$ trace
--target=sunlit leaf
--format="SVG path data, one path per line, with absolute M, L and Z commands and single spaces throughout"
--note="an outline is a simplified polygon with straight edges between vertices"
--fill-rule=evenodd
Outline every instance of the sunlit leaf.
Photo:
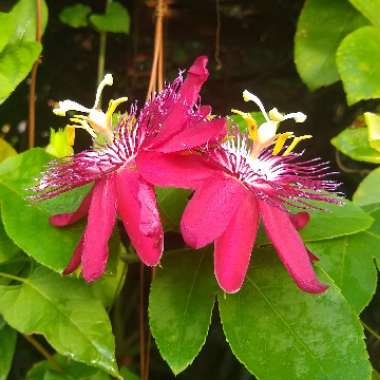
M 342 42 L 337 51 L 337 67 L 342 80 L 348 103 L 351 105 L 361 100 L 368 99 L 375 99 L 380 98 L 380 29 L 371 26 L 367 26 L 358 29 L 347 36 Z
M 313 90 L 333 83 L 339 79 L 339 75 L 336 67 L 335 58 L 336 51 L 343 38 L 352 31 L 363 25 L 367 22 L 364 17 L 351 6 L 347 0 L 307 0 L 298 19 L 297 30 L 295 40 L 295 62 L 299 73 L 303 81 Z
M 185 250 L 174 253 L 166 252 L 162 265 L 162 269 L 158 268 L 151 288 L 149 306 L 149 318 L 151 330 L 161 355 L 176 375 L 181 372 L 190 365 L 199 352 L 206 340 L 216 293 L 216 284 L 212 270 L 212 254 L 206 250 L 200 251 Z
M 252 265 L 244 286 L 237 294 L 218 296 L 221 318 L 225 334 L 234 354 L 247 368 L 252 373 L 261 380 L 286 379 L 299 380 L 343 379 L 348 380 L 369 379 L 371 370 L 363 339 L 364 335 L 358 319 L 353 313 L 351 307 L 333 284 L 323 295 L 312 295 L 299 290 L 273 253 L 267 250 L 256 252 Z M 318 276 L 326 283 L 330 280 L 319 270 Z
M 99 15 L 95 14 L 90 16 L 90 22 L 95 26 L 98 31 L 106 32 L 119 33 L 129 34 L 130 30 L 130 17 L 127 9 L 119 2 L 114 1 L 108 3 L 105 15 Z
M 56 157 L 60 158 L 72 155 L 74 152 L 73 148 L 75 137 L 75 130 L 72 126 L 67 126 L 63 129 L 56 130 L 50 129 L 50 140 L 48 145 L 46 148 L 46 152 Z
M 6 13 L 0 13 L 0 23 L 1 27 L 0 40 L 0 52 L 2 51 L 4 47 L 8 44 L 8 42 L 11 37 L 13 30 L 13 17 L 10 15 Z
M 365 112 L 367 113 L 364 113 L 364 117 L 368 130 L 368 137 L 369 145 L 374 149 L 380 152 L 380 115 L 373 113 L 369 112 Z
M 353 196 L 353 201 L 360 206 L 376 203 L 380 203 L 380 191 L 379 193 L 380 185 L 380 168 L 377 168 L 370 173 L 359 185 L 356 191 Z
M 353 5 L 366 17 L 375 25 L 379 27 L 380 27 L 380 16 L 379 12 L 380 6 L 380 0 L 349 0 L 352 5 Z
M 74 28 L 86 27 L 88 24 L 88 17 L 92 10 L 90 6 L 80 3 L 78 3 L 71 6 L 68 6 L 63 9 L 59 15 L 60 20 L 61 22 L 70 26 Z
M 368 136 L 368 130 L 365 126 L 360 128 L 347 128 L 340 133 L 331 140 L 331 143 L 340 151 L 354 160 L 380 164 L 380 152 L 374 149 L 369 145 Z
M 36 202 L 27 201 L 25 197 L 30 194 L 25 190 L 31 187 L 34 177 L 39 175 L 44 166 L 51 158 L 44 150 L 36 148 L 3 161 L 0 165 L 0 189 L 1 215 L 7 235 L 24 251 L 38 262 L 56 271 L 61 271 L 65 268 L 78 241 L 83 227 L 79 225 L 62 229 L 50 226 L 48 218 L 54 209 L 56 213 L 66 211 L 73 206 L 77 206 L 79 199 L 77 191 L 75 199 L 71 199 L 73 195 L 69 193 L 50 201 L 48 205 Z M 55 201 L 57 206 L 53 207 Z
M 16 285 L 0 286 L 0 312 L 9 325 L 24 334 L 31 334 L 35 333 L 44 335 L 50 344 L 61 354 L 94 367 L 102 369 L 113 375 L 117 376 L 118 372 L 114 355 L 114 339 L 109 318 L 104 308 L 99 300 L 95 298 L 87 284 L 74 278 L 63 277 L 42 267 L 36 267 L 27 278 L 19 279 L 20 283 Z
M 0 380 L 7 380 L 9 371 L 10 370 L 16 346 L 17 335 L 16 331 L 7 325 L 0 316 Z

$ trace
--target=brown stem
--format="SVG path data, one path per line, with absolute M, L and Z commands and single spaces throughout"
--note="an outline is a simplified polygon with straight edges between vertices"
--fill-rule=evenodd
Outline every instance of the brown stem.
M 60 372 L 63 372 L 63 370 L 60 366 L 56 360 L 45 348 L 42 344 L 31 335 L 23 335 L 24 338 L 44 357 L 45 357 L 52 367 L 56 370 Z
M 30 85 L 29 92 L 29 105 L 28 128 L 28 147 L 31 148 L 35 145 L 35 109 L 36 89 L 37 73 L 38 67 L 40 63 L 39 57 L 34 64 L 32 69 Z M 42 36 L 42 0 L 36 0 L 37 13 L 36 32 L 36 42 L 41 42 Z
M 216 0 L 216 26 L 215 43 L 215 47 L 214 58 L 216 62 L 216 70 L 221 70 L 222 66 L 222 62 L 220 58 L 220 45 L 221 25 L 221 19 L 220 4 L 220 0 Z

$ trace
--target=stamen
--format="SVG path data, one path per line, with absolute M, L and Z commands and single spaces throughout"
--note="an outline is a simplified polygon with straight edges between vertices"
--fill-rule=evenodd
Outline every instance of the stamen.
M 127 101 L 128 101 L 128 97 L 122 97 L 115 100 L 110 100 L 107 112 L 106 113 L 106 127 L 111 130 L 112 128 L 112 116 L 116 110 L 117 107 L 121 104 Z
M 76 102 L 71 100 L 66 100 L 62 101 L 58 101 L 58 107 L 53 109 L 53 113 L 59 116 L 66 116 L 67 111 L 73 111 L 86 113 L 90 113 L 91 109 L 87 108 Z
M 257 137 L 257 124 L 255 119 L 254 119 L 250 113 L 243 112 L 239 110 L 235 109 L 231 109 L 231 113 L 232 112 L 239 115 L 243 118 L 247 125 L 248 129 L 249 136 L 251 139 L 251 140 L 255 141 Z
M 295 137 L 291 143 L 287 148 L 283 154 L 283 156 L 286 156 L 291 153 L 298 144 L 300 142 L 304 140 L 306 140 L 312 138 L 312 135 L 305 135 L 303 136 Z
M 251 101 L 255 103 L 259 108 L 268 123 L 270 120 L 270 119 L 267 113 L 263 104 L 259 98 L 255 95 L 251 93 L 248 90 L 244 90 L 243 93 L 243 98 L 245 102 Z
M 284 145 L 288 139 L 289 138 L 294 136 L 292 132 L 286 132 L 284 133 L 278 134 L 277 137 L 275 145 L 272 152 L 273 155 L 277 155 L 282 149 Z
M 113 84 L 113 78 L 112 74 L 106 74 L 105 76 L 98 86 L 96 94 L 95 102 L 93 108 L 94 109 L 95 109 L 99 108 L 101 99 L 101 96 L 105 86 L 112 86 Z

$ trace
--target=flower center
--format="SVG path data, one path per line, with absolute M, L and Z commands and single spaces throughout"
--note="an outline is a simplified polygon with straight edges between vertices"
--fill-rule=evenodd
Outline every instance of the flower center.
M 72 100 L 66 100 L 58 102 L 58 107 L 53 110 L 54 113 L 59 116 L 66 116 L 67 112 L 72 111 L 80 113 L 74 115 L 69 119 L 72 124 L 68 125 L 69 128 L 78 128 L 86 130 L 91 135 L 95 141 L 99 141 L 99 137 L 104 139 L 105 138 L 108 143 L 112 143 L 113 139 L 113 126 L 112 119 L 117 107 L 122 103 L 127 101 L 128 97 L 122 97 L 115 100 L 110 100 L 107 111 L 103 112 L 100 107 L 102 93 L 105 87 L 113 85 L 113 78 L 111 74 L 106 74 L 104 78 L 98 86 L 94 104 L 92 108 L 88 108 Z
M 300 112 L 285 114 L 280 113 L 277 108 L 273 108 L 267 113 L 263 104 L 257 96 L 246 90 L 243 93 L 243 98 L 246 102 L 251 101 L 257 105 L 265 119 L 265 122 L 259 125 L 252 115 L 249 113 L 234 109 L 230 110 L 234 113 L 238 114 L 243 117 L 247 125 L 249 139 L 253 142 L 250 154 L 251 158 L 256 158 L 260 155 L 262 151 L 273 145 L 272 154 L 285 156 L 291 153 L 298 144 L 301 141 L 312 138 L 311 134 L 297 137 L 291 132 L 278 133 L 277 131 L 281 122 L 292 118 L 297 123 L 302 123 L 306 120 L 306 116 L 304 113 Z M 285 145 L 289 139 L 292 139 L 291 143 L 284 149 Z

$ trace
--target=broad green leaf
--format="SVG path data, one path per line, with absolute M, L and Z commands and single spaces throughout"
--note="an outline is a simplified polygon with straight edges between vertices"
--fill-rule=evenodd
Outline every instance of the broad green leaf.
M 380 152 L 380 115 L 373 113 L 369 112 L 365 112 L 367 113 L 364 113 L 364 117 L 366 124 L 368 128 L 368 137 L 369 145 L 374 149 Z
M 88 17 L 92 10 L 90 6 L 80 3 L 78 3 L 71 6 L 68 6 L 63 9 L 59 15 L 59 16 L 61 22 L 70 26 L 74 28 L 86 27 L 88 24 Z
M 33 65 L 39 56 L 42 48 L 40 43 L 32 42 L 23 42 L 8 45 L 0 54 L 0 106 L 15 89 L 22 80 L 24 80 L 32 68 Z
M 34 42 L 36 38 L 37 9 L 36 4 L 33 0 L 18 0 L 15 6 L 14 6 L 9 14 L 13 17 L 14 27 L 11 40 L 9 41 L 10 43 L 29 42 Z M 42 31 L 44 31 L 46 27 L 48 19 L 48 9 L 44 0 L 42 0 Z
M 345 204 L 341 205 L 323 203 L 318 205 L 325 209 L 321 211 L 311 211 L 310 214 L 311 218 L 309 223 L 300 231 L 304 241 L 315 241 L 334 238 L 354 234 L 365 230 L 369 228 L 373 222 L 373 219 L 364 211 L 349 200 L 344 200 Z
M 6 380 L 8 377 L 8 373 L 11 367 L 16 345 L 17 335 L 16 331 L 10 327 L 3 321 L 0 316 L 0 380 Z
M 136 375 L 126 368 L 122 368 L 120 372 L 123 377 L 124 380 L 139 380 L 140 378 Z
M 37 363 L 27 374 L 25 380 L 110 380 L 109 376 L 104 372 L 92 367 L 87 366 L 60 355 L 54 355 L 54 361 L 56 362 L 60 369 L 52 367 L 54 366 L 46 360 Z
M 272 251 L 256 251 L 252 266 L 247 276 L 244 287 L 236 294 L 218 297 L 221 319 L 226 337 L 234 354 L 247 368 L 252 373 L 261 380 L 287 379 L 314 380 L 337 379 L 354 380 L 370 378 L 371 369 L 363 340 L 364 336 L 361 325 L 347 302 L 333 283 L 323 295 L 312 295 L 299 290 Z M 319 269 L 318 274 L 322 281 L 330 282 L 327 276 Z
M 18 253 L 19 249 L 9 238 L 6 233 L 4 229 L 3 223 L 2 223 L 0 219 L 0 264 L 6 262 L 10 260 Z
M 163 259 L 162 268 L 158 268 L 152 284 L 149 301 L 149 318 L 151 330 L 161 355 L 175 374 L 180 373 L 193 362 L 206 340 L 216 293 L 216 284 L 212 270 L 212 254 L 206 250 L 201 251 L 183 250 L 177 253 L 168 255 Z
M 44 165 L 52 158 L 44 150 L 36 148 L 3 161 L 0 165 L 0 190 L 1 214 L 6 233 L 21 249 L 38 262 L 56 271 L 62 271 L 67 264 L 76 245 L 80 238 L 82 227 L 78 225 L 62 229 L 56 228 L 50 225 L 48 218 L 50 214 L 42 203 L 35 203 L 25 200 L 26 196 L 31 194 L 26 191 L 33 183 L 33 177 L 38 176 Z M 72 194 L 68 193 L 58 199 L 49 201 L 50 209 L 59 212 L 72 210 L 63 209 L 59 201 L 68 200 L 71 206 Z M 51 207 L 55 201 L 61 207 Z M 67 206 L 66 202 L 61 203 Z
M 377 168 L 370 173 L 359 185 L 356 191 L 353 196 L 353 200 L 356 205 L 362 206 L 375 203 L 380 203 L 380 191 L 379 193 L 380 185 L 380 168 Z
M 4 139 L 0 138 L 0 162 L 9 157 L 16 155 L 17 153 L 13 147 L 7 142 Z
M 349 0 L 351 4 L 355 6 L 362 14 L 376 26 L 380 27 L 380 16 L 379 12 L 380 6 L 380 0 Z
M 374 163 L 380 164 L 380 153 L 374 149 L 369 145 L 368 136 L 368 130 L 366 127 L 356 128 L 350 128 L 345 129 L 331 140 L 331 142 L 339 151 L 353 159 L 359 161 Z
M 351 6 L 347 0 L 307 0 L 298 19 L 297 29 L 295 39 L 295 61 L 298 72 L 303 80 L 308 86 L 312 90 L 331 84 L 339 80 L 339 75 L 336 67 L 335 58 L 336 51 L 340 43 L 345 36 L 367 22 L 364 17 Z
M 12 34 L 13 28 L 13 20 L 12 16 L 6 13 L 0 13 L 0 23 L 1 27 L 0 40 L 0 53 L 7 44 Z
M 180 220 L 188 199 L 191 193 L 190 191 L 182 189 L 170 188 L 156 188 L 157 199 L 160 211 L 164 224 L 165 230 L 177 230 L 179 225 Z
M 106 371 L 112 375 L 119 376 L 114 355 L 115 349 L 111 326 L 107 313 L 99 300 L 95 298 L 90 288 L 82 281 L 67 277 L 63 277 L 42 267 L 36 267 L 27 278 L 18 278 L 20 283 L 16 285 L 0 286 L 0 312 L 9 325 L 24 334 L 42 334 L 58 353 L 69 357 L 75 360 Z
M 351 105 L 361 100 L 368 99 L 375 99 L 380 98 L 380 29 L 370 26 L 366 26 L 356 30 L 344 38 L 337 51 L 337 56 L 336 60 L 339 73 L 343 82 L 344 89 L 346 93 L 348 104 Z
M 130 17 L 128 11 L 121 3 L 114 1 L 108 3 L 105 15 L 100 15 L 94 14 L 90 16 L 90 22 L 95 26 L 97 30 L 103 32 L 120 33 L 129 34 L 130 30 Z

